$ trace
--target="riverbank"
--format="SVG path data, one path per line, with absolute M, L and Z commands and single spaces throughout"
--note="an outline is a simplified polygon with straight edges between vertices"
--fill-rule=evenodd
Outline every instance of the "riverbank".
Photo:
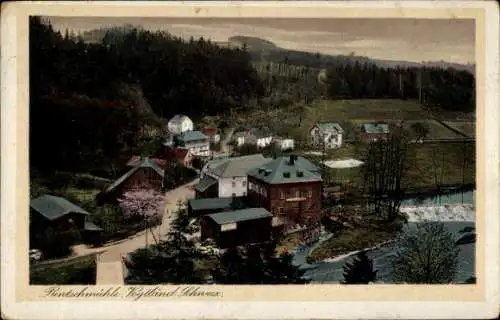
M 376 247 L 394 240 L 399 234 L 404 225 L 405 221 L 402 217 L 392 222 L 388 222 L 367 218 L 363 218 L 356 223 L 351 223 L 334 231 L 332 237 L 325 241 L 319 246 L 310 251 L 306 259 L 308 263 L 312 263 L 329 259 L 341 259 L 353 252 L 369 248 Z

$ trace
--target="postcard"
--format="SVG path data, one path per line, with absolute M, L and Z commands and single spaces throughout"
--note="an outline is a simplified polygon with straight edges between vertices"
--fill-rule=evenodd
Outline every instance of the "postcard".
M 2 310 L 6 319 L 265 318 L 358 318 L 474 318 L 499 316 L 499 215 L 498 6 L 491 2 L 304 2 L 147 2 L 43 2 L 10 2 L 2 6 Z

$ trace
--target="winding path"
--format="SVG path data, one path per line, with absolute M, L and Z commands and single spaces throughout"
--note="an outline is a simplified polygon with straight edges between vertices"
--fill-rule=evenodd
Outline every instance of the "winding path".
M 194 197 L 194 191 L 193 186 L 198 182 L 198 178 L 188 183 L 170 191 L 166 192 L 165 198 L 167 202 L 165 208 L 161 225 L 141 232 L 127 239 L 123 240 L 97 248 L 89 248 L 85 246 L 79 246 L 74 248 L 75 255 L 84 255 L 98 253 L 97 264 L 96 285 L 105 285 L 114 284 L 118 285 L 123 284 L 124 279 L 122 257 L 138 249 L 143 248 L 149 244 L 154 243 L 154 238 L 164 239 L 165 235 L 168 233 L 173 216 L 177 209 L 177 204 L 180 199 L 183 203 L 188 199 Z

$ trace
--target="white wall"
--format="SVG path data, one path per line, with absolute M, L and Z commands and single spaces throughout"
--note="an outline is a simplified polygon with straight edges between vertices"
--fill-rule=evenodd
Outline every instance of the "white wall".
M 232 197 L 234 192 L 236 197 L 238 197 L 246 195 L 247 189 L 247 177 L 246 177 L 225 178 L 219 179 L 219 197 Z M 234 187 L 233 185 L 234 182 Z
M 329 132 L 325 134 L 322 134 L 317 127 L 312 128 L 310 134 L 311 132 L 312 141 L 315 146 L 322 147 L 323 142 L 320 140 L 324 139 L 326 149 L 327 148 L 337 148 L 342 146 L 343 140 L 343 136 L 341 133 L 337 134 L 335 133 Z
M 175 134 L 179 134 L 183 132 L 189 131 L 193 131 L 193 122 L 188 118 L 184 118 L 181 123 L 177 123 L 177 122 L 171 120 L 169 121 L 167 126 L 169 131 Z
M 204 142 L 200 142 L 188 143 L 185 146 L 193 155 L 208 156 L 210 155 L 210 150 L 209 146 L 210 146 L 208 141 Z
M 294 140 L 292 139 L 282 139 L 280 145 L 282 150 L 289 149 L 294 149 Z
M 272 140 L 272 139 L 271 135 L 270 137 L 261 138 L 257 139 L 257 146 L 260 147 L 265 147 L 271 144 Z
M 245 141 L 244 137 L 237 137 L 237 146 L 240 146 L 244 144 L 245 142 Z

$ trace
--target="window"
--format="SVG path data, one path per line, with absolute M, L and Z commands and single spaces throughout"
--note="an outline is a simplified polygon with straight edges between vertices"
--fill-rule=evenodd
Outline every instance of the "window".
M 311 198 L 312 196 L 312 190 L 308 190 L 307 195 L 307 197 Z
M 280 199 L 285 199 L 285 193 L 284 192 L 280 192 Z
M 246 196 L 246 192 L 243 192 L 243 196 Z
M 300 190 L 296 190 L 296 198 L 299 198 L 300 196 Z
M 229 223 L 221 225 L 221 230 L 222 232 L 227 231 L 236 230 L 237 228 L 237 224 L 235 223 Z
M 233 180 L 232 185 L 233 188 L 236 187 L 236 181 L 235 183 Z
M 236 197 L 236 193 L 232 193 L 232 197 Z
M 246 187 L 247 183 L 246 181 L 242 181 L 242 186 L 245 187 Z
M 283 207 L 279 207 L 278 209 L 280 214 L 283 214 L 284 212 L 284 208 Z

